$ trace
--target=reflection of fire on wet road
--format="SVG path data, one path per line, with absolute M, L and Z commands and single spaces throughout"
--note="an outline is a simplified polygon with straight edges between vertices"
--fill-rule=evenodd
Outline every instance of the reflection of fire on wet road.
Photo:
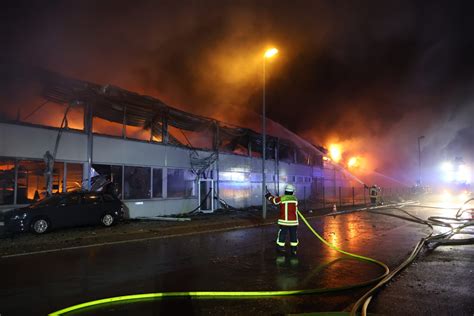
M 329 242 L 339 247 L 344 247 L 348 249 L 360 249 L 359 243 L 363 240 L 356 238 L 361 228 L 358 224 L 360 218 L 355 214 L 346 214 L 348 215 L 336 217 L 335 219 L 331 218 L 325 221 L 324 228 L 325 236 Z M 374 229 L 372 226 L 364 227 L 364 233 L 372 234 Z
M 51 307 L 59 309 L 90 297 L 110 297 L 132 293 L 188 291 L 187 300 L 193 291 L 248 291 L 293 290 L 345 286 L 375 278 L 381 274 L 380 269 L 372 264 L 352 260 L 321 244 L 305 226 L 300 226 L 299 233 L 300 243 L 298 257 L 285 256 L 280 259 L 274 251 L 275 224 L 253 228 L 180 236 L 75 249 L 68 249 L 68 256 L 62 256 L 52 253 L 35 253 L 35 259 L 43 262 L 42 269 L 49 277 L 45 279 L 36 279 L 28 264 L 30 256 L 2 258 L 0 265 L 2 269 L 14 266 L 15 274 L 6 274 L 2 282 L 10 298 L 2 307 L 6 311 L 14 311 L 27 314 L 26 306 L 19 304 L 41 290 L 52 291 L 46 284 L 54 284 L 59 288 L 72 290 L 56 292 L 48 302 L 34 301 L 40 313 L 45 314 L 51 311 Z M 424 226 L 408 224 L 400 219 L 365 212 L 339 215 L 334 219 L 330 216 L 312 218 L 309 223 L 319 232 L 342 249 L 383 260 L 391 267 L 397 266 L 418 241 L 427 234 Z M 185 313 L 220 314 L 224 311 L 230 315 L 246 314 L 250 310 L 263 314 L 294 313 L 342 310 L 363 293 L 363 289 L 320 295 L 306 295 L 287 297 L 258 298 L 245 300 L 192 300 L 193 304 L 183 306 Z M 159 310 L 171 312 L 180 299 L 169 299 L 162 301 L 141 301 L 119 306 L 129 314 L 141 314 Z M 426 218 L 430 215 L 442 215 L 446 210 L 416 208 L 416 215 Z M 390 300 L 379 301 L 378 296 L 372 312 L 377 312 L 382 306 L 394 306 Z M 457 275 L 465 273 L 471 265 L 464 261 L 452 273 Z M 97 315 L 118 306 L 103 306 L 95 311 Z M 404 299 L 412 306 L 419 296 L 415 295 Z M 71 278 L 84 280 L 72 288 L 70 284 Z M 196 221 L 196 225 L 203 225 L 203 221 Z M 58 258 L 61 264 L 47 264 L 57 262 Z M 88 293 L 87 298 L 79 293 Z M 394 294 L 403 295 L 403 286 L 402 291 Z M 462 277 L 458 282 L 465 283 Z M 117 226 L 119 233 L 122 226 Z

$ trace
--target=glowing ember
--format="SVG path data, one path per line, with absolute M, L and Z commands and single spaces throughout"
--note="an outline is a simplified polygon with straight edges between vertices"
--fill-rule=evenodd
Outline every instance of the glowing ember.
M 338 162 L 340 161 L 342 157 L 342 153 L 341 146 L 338 144 L 331 144 L 329 147 L 329 152 L 330 156 L 333 161 Z

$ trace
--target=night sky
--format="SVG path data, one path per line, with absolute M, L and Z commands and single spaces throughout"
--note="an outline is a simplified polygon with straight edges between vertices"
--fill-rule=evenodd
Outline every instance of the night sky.
M 474 163 L 474 107 L 472 103 L 474 64 L 474 8 L 468 1 L 151 1 L 11 1 L 1 9 L 2 62 L 16 62 L 40 66 L 79 79 L 105 84 L 110 83 L 136 92 L 154 96 L 175 107 L 240 125 L 255 126 L 261 106 L 262 72 L 262 54 L 267 47 L 276 46 L 280 52 L 267 66 L 267 113 L 269 117 L 313 142 L 327 146 L 332 142 L 342 143 L 346 159 L 351 155 L 359 155 L 368 159 L 366 167 L 414 184 L 417 175 L 418 159 L 417 137 L 423 135 L 422 154 L 424 166 L 424 178 L 428 179 L 442 160 L 462 156 L 467 163 Z

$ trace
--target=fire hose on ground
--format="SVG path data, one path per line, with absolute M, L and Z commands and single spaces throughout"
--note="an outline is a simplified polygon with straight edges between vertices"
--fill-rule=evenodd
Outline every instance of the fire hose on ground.
M 113 297 L 87 302 L 62 309 L 50 314 L 51 316 L 62 315 L 75 311 L 76 312 L 82 309 L 120 302 L 168 298 L 179 298 L 181 297 L 203 299 L 232 299 L 255 298 L 282 296 L 318 294 L 353 289 L 370 285 L 376 283 L 373 287 L 364 294 L 353 306 L 350 315 L 356 315 L 358 311 L 362 308 L 362 315 L 366 315 L 368 306 L 374 293 L 387 283 L 398 273 L 409 265 L 417 256 L 421 251 L 425 245 L 432 243 L 436 246 L 449 244 L 453 245 L 474 243 L 474 238 L 455 240 L 449 238 L 460 232 L 465 228 L 474 225 L 474 221 L 461 219 L 460 216 L 467 210 L 462 208 L 474 199 L 470 199 L 459 208 L 455 218 L 435 217 L 431 217 L 426 220 L 416 217 L 400 207 L 422 207 L 424 206 L 405 204 L 392 206 L 388 205 L 361 209 L 358 211 L 367 211 L 371 213 L 386 215 L 430 226 L 431 230 L 428 236 L 421 239 L 416 245 L 409 256 L 405 261 L 392 271 L 390 271 L 387 265 L 375 259 L 352 253 L 343 250 L 325 240 L 322 236 L 318 234 L 303 215 L 298 211 L 300 217 L 305 224 L 314 235 L 326 246 L 351 258 L 362 261 L 373 263 L 383 268 L 385 273 L 376 278 L 356 284 L 331 288 L 320 288 L 300 290 L 270 291 L 205 291 L 183 292 L 160 292 L 128 295 Z M 450 229 L 443 233 L 437 235 L 433 235 L 434 225 Z M 391 209 L 402 213 L 407 216 L 390 213 L 382 212 L 382 210 L 389 210 Z M 460 225 L 457 227 L 453 227 L 451 221 Z M 345 214 L 353 211 L 347 212 L 337 212 L 337 214 Z M 449 219 L 450 223 L 444 222 Z

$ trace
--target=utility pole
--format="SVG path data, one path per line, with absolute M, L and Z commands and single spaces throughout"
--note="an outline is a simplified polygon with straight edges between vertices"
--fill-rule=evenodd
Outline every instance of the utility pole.
M 420 187 L 421 185 L 422 172 L 421 165 L 421 144 L 420 140 L 424 138 L 424 136 L 419 136 L 418 139 L 418 153 L 419 171 L 419 175 L 417 183 Z
M 278 50 L 275 48 L 271 48 L 266 51 L 263 57 L 263 85 L 262 108 L 262 218 L 266 220 L 267 206 L 267 201 L 265 197 L 266 191 L 266 178 L 265 171 L 266 149 L 266 97 L 265 93 L 266 93 L 265 89 L 266 81 L 266 71 L 265 69 L 266 59 L 271 57 L 278 53 Z

